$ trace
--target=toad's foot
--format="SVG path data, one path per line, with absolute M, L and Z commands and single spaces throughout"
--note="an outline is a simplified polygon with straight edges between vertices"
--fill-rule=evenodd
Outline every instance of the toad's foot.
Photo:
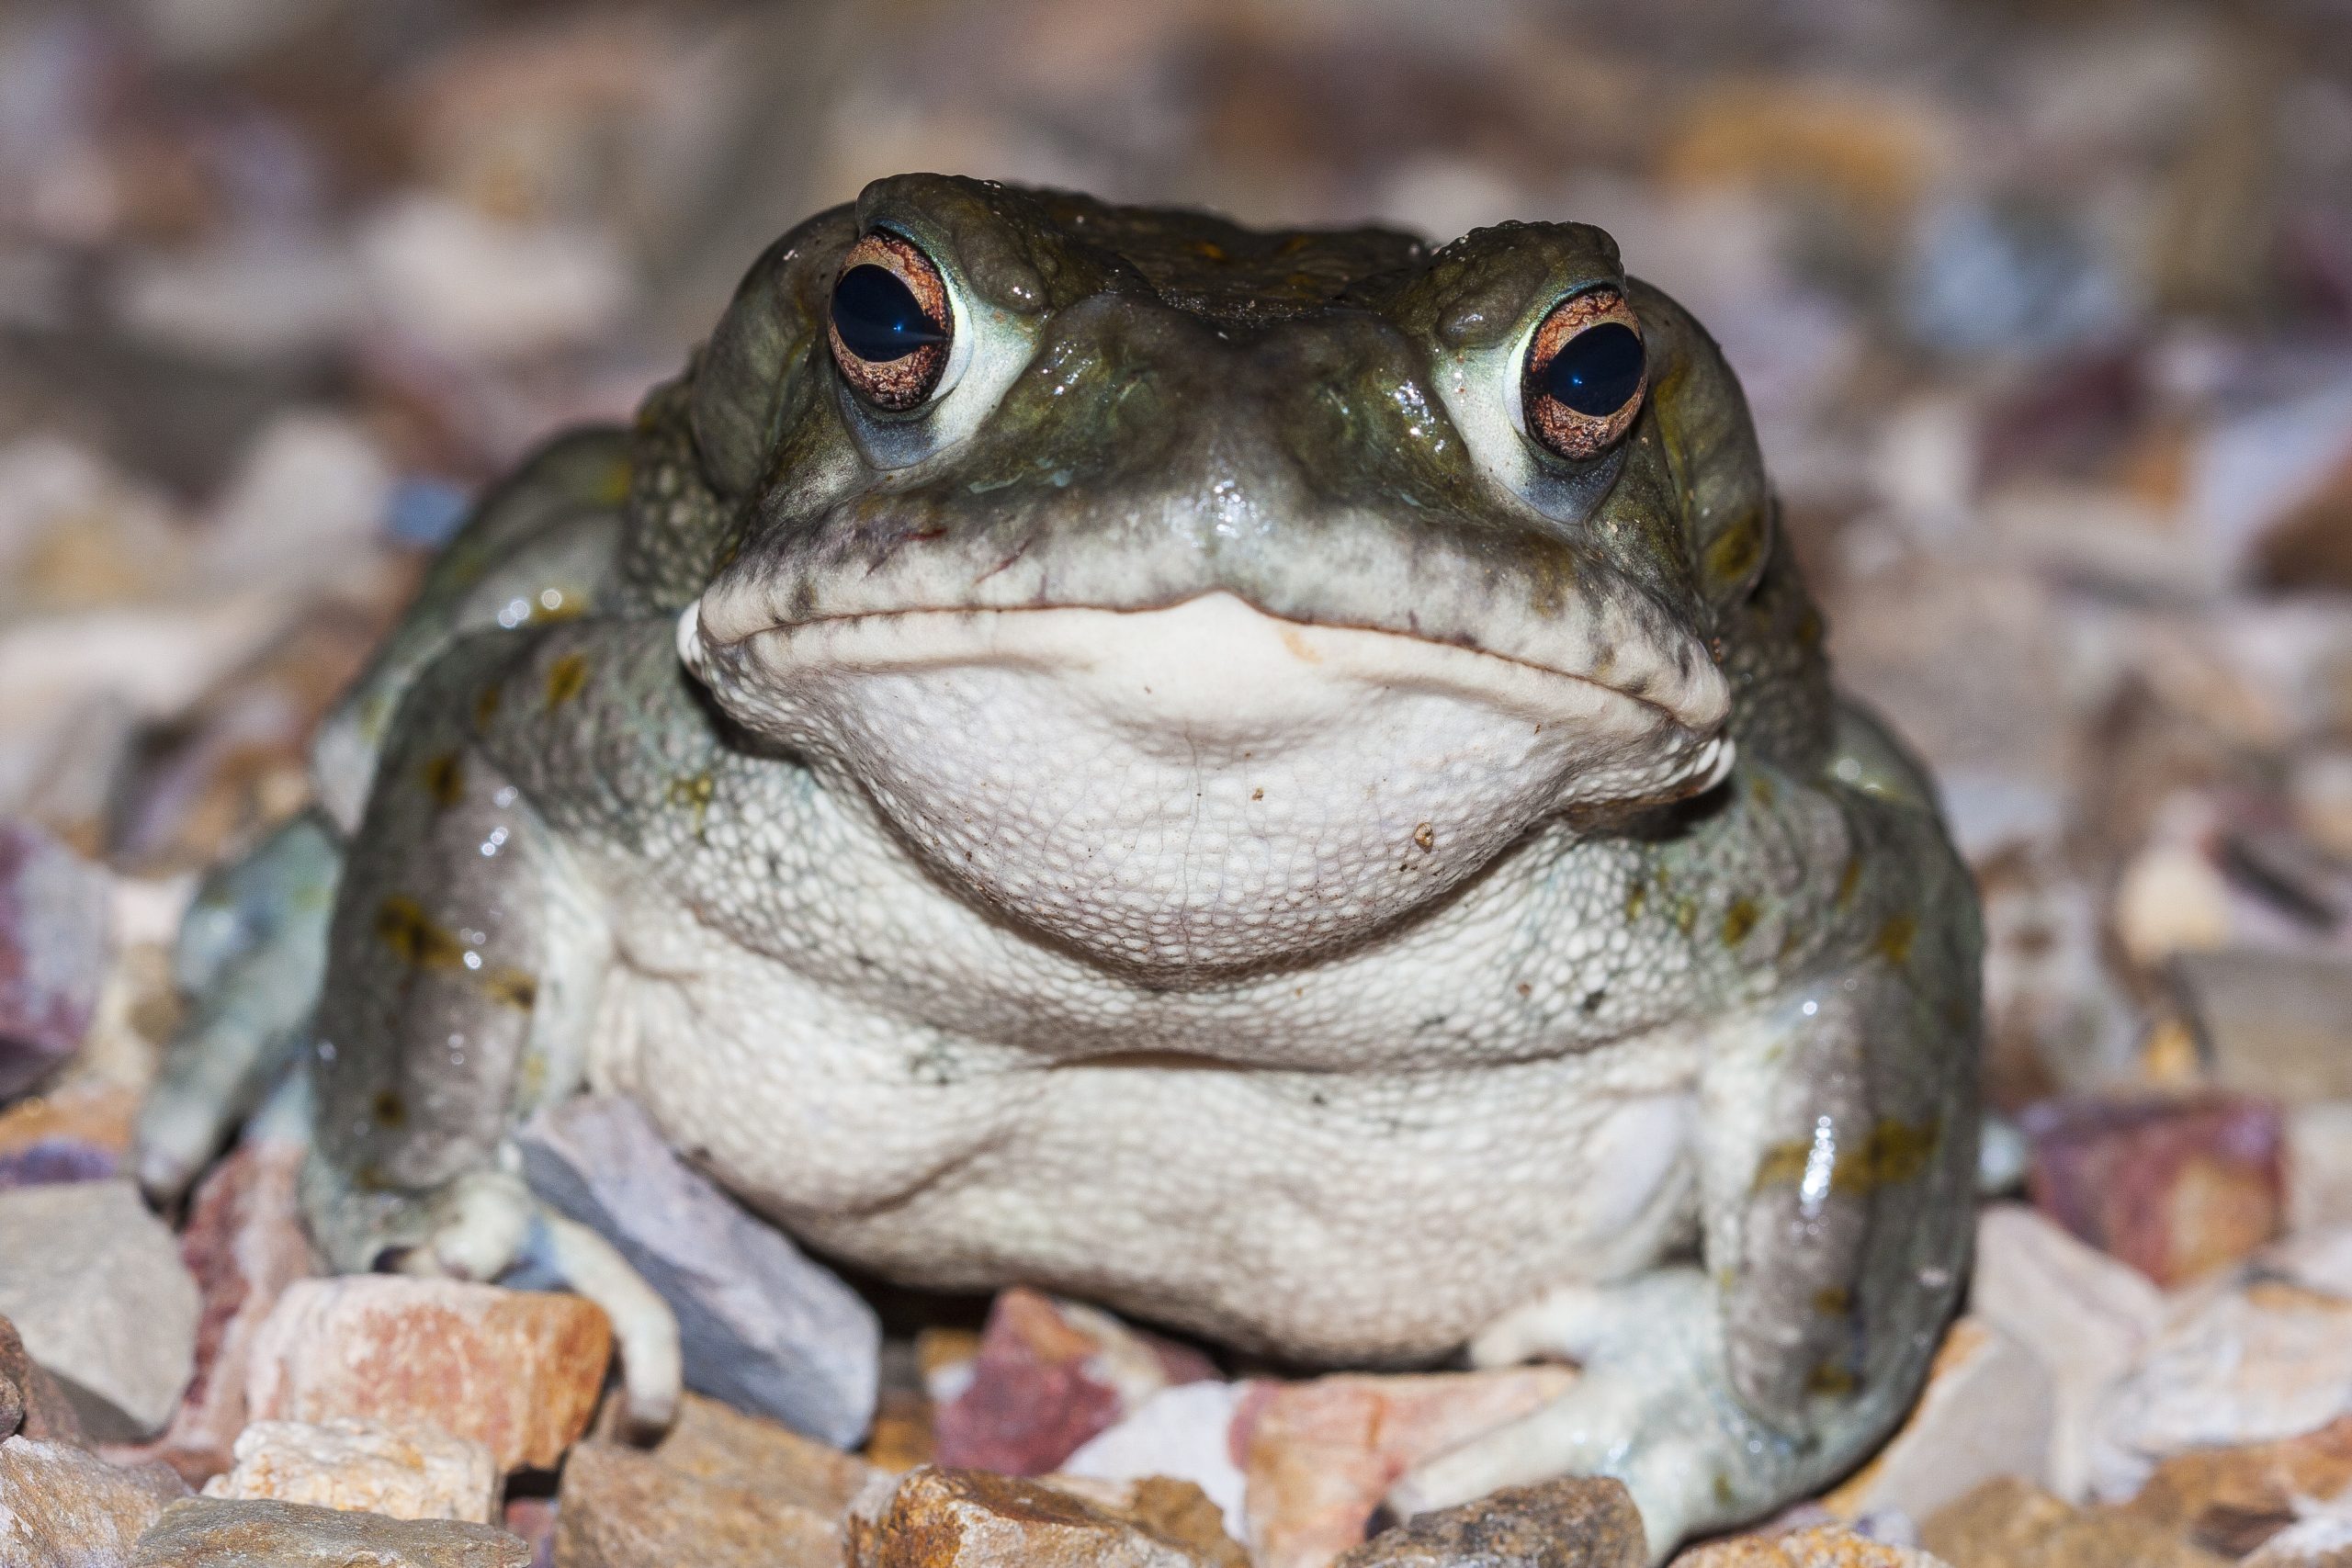
M 603 1308 L 612 1324 L 619 1352 L 630 1423 L 647 1435 L 666 1428 L 676 1412 L 683 1384 L 679 1325 L 670 1307 L 603 1235 L 539 1204 L 517 1177 L 504 1172 L 479 1172 L 458 1179 L 428 1203 L 422 1240 L 384 1254 L 396 1271 L 419 1276 L 492 1280 L 520 1288 L 567 1288 Z
M 1572 1474 L 1607 1474 L 1623 1481 L 1641 1510 L 1654 1562 L 1687 1534 L 1770 1506 L 1804 1466 L 1797 1444 L 1746 1414 L 1726 1379 L 1717 1295 L 1698 1269 L 1665 1269 L 1619 1285 L 1559 1289 L 1497 1322 L 1470 1347 L 1475 1364 L 1496 1367 L 1545 1357 L 1575 1359 L 1585 1369 L 1573 1388 L 1536 1412 L 1423 1462 L 1390 1491 L 1386 1505 L 1401 1517 L 1468 1501 L 1496 1489 Z

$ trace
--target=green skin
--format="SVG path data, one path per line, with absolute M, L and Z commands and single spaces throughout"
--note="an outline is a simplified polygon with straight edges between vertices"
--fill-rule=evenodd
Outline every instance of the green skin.
M 576 864 L 622 865 L 749 950 L 819 913 L 789 886 L 751 889 L 729 844 L 855 783 L 758 732 L 758 707 L 679 660 L 677 617 L 714 585 L 766 585 L 797 620 L 919 605 L 1155 609 L 1222 591 L 1289 623 L 1384 629 L 1458 648 L 1510 650 L 1504 630 L 1595 616 L 1711 652 L 1730 689 L 1731 776 L 1691 801 L 1604 800 L 1537 825 L 1508 853 L 1551 856 L 1539 885 L 1565 914 L 1623 929 L 1603 985 L 1528 1003 L 1558 1049 L 1599 1053 L 1650 1037 L 1687 1049 L 1705 1138 L 1686 1249 L 1599 1292 L 1576 1289 L 1496 1328 L 1476 1353 L 1568 1352 L 1589 1369 L 1564 1404 L 1414 1473 L 1391 1501 L 1409 1510 L 1564 1470 L 1616 1472 L 1633 1484 L 1660 1556 L 1687 1533 L 1755 1517 L 1850 1469 L 1906 1409 L 1962 1285 L 1973 1213 L 1980 936 L 1973 897 L 1917 767 L 1830 687 L 1817 615 L 1781 539 L 1742 394 L 1710 338 L 1669 299 L 1623 276 L 1608 236 L 1581 224 L 1503 225 L 1435 250 L 1389 231 L 1256 232 L 1212 218 L 934 176 L 901 176 L 805 223 L 763 254 L 684 377 L 652 392 L 632 430 L 579 432 L 550 444 L 486 501 L 318 745 L 322 818 L 305 819 L 206 891 L 198 1014 L 146 1114 L 142 1173 L 154 1189 L 181 1187 L 300 1039 L 321 1040 L 311 1220 L 337 1267 L 411 1266 L 492 1277 L 543 1236 L 500 1208 L 502 1144 L 517 1122 L 582 1086 L 605 949 Z M 842 389 L 824 333 L 829 292 L 847 247 L 878 223 L 915 238 L 1012 351 L 995 396 L 951 427 L 870 419 Z M 1555 300 L 1599 283 L 1625 291 L 1648 346 L 1648 400 L 1629 436 L 1596 459 L 1565 463 L 1509 431 L 1505 463 L 1444 393 L 1449 367 L 1511 353 Z M 1098 964 L 1102 987 L 1201 992 L 1331 962 L 1329 946 L 1182 981 Z M 607 1261 L 577 1239 L 551 1250 L 592 1294 Z M 1221 500 L 1238 492 L 1281 527 L 1217 529 Z M 1306 1348 L 1172 1309 L 1159 1314 L 1276 1350 Z M 1356 944 L 1445 919 L 1448 893 Z M 340 900 L 325 943 L 316 917 L 341 844 Z

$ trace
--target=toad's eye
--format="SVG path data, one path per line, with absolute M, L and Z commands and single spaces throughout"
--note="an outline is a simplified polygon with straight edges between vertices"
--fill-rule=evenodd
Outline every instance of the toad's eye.
M 875 231 L 862 238 L 848 254 L 834 288 L 830 309 L 829 339 L 840 372 L 860 397 L 880 409 L 897 412 L 916 408 L 935 391 L 946 365 L 953 329 L 945 282 L 936 266 L 911 243 L 891 232 Z
M 1528 434 L 1552 452 L 1573 460 L 1592 457 L 1608 449 L 1630 429 L 1639 411 L 1645 380 L 1645 351 L 1635 317 L 1622 295 L 1611 288 L 1577 295 L 1556 305 L 1533 334 L 1522 375 L 1522 399 Z

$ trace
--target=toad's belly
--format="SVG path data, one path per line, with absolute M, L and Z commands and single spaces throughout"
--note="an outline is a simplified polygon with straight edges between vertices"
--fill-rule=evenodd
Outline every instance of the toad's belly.
M 1694 1211 L 1692 1055 L 1686 1042 L 1654 1035 L 1574 1055 L 1415 1073 L 1272 1070 L 1171 1052 L 1060 1064 L 1026 1049 L 944 1037 L 831 996 L 777 964 L 735 953 L 664 980 L 625 972 L 611 982 L 591 1070 L 598 1086 L 643 1102 L 672 1140 L 746 1201 L 809 1243 L 908 1283 L 969 1290 L 1023 1281 L 1075 1293 L 1240 1346 L 1313 1359 L 1381 1362 L 1439 1354 L 1550 1285 L 1636 1271 L 1690 1235 Z

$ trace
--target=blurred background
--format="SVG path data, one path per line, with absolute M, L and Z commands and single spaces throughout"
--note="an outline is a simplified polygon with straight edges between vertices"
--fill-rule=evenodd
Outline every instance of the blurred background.
M 1989 904 L 1995 1100 L 2013 1110 L 2061 1091 L 2220 1081 L 2343 1134 L 2352 1044 L 2352 14 L 2324 0 L 2174 6 L 2102 0 L 1793 0 L 1768 6 L 1719 0 L 899 0 L 571 5 L 422 0 L 125 0 L 0 8 L 0 813 L 31 817 L 155 893 L 111 999 L 86 1069 L 135 1084 L 171 1022 L 161 946 L 188 874 L 303 804 L 302 739 L 482 482 L 564 421 L 619 417 L 680 361 L 766 240 L 879 174 L 932 168 L 1209 207 L 1269 223 L 1394 221 L 1441 238 L 1510 217 L 1593 220 L 1713 327 L 1743 376 L 1846 681 L 1883 706 L 1937 767 Z

